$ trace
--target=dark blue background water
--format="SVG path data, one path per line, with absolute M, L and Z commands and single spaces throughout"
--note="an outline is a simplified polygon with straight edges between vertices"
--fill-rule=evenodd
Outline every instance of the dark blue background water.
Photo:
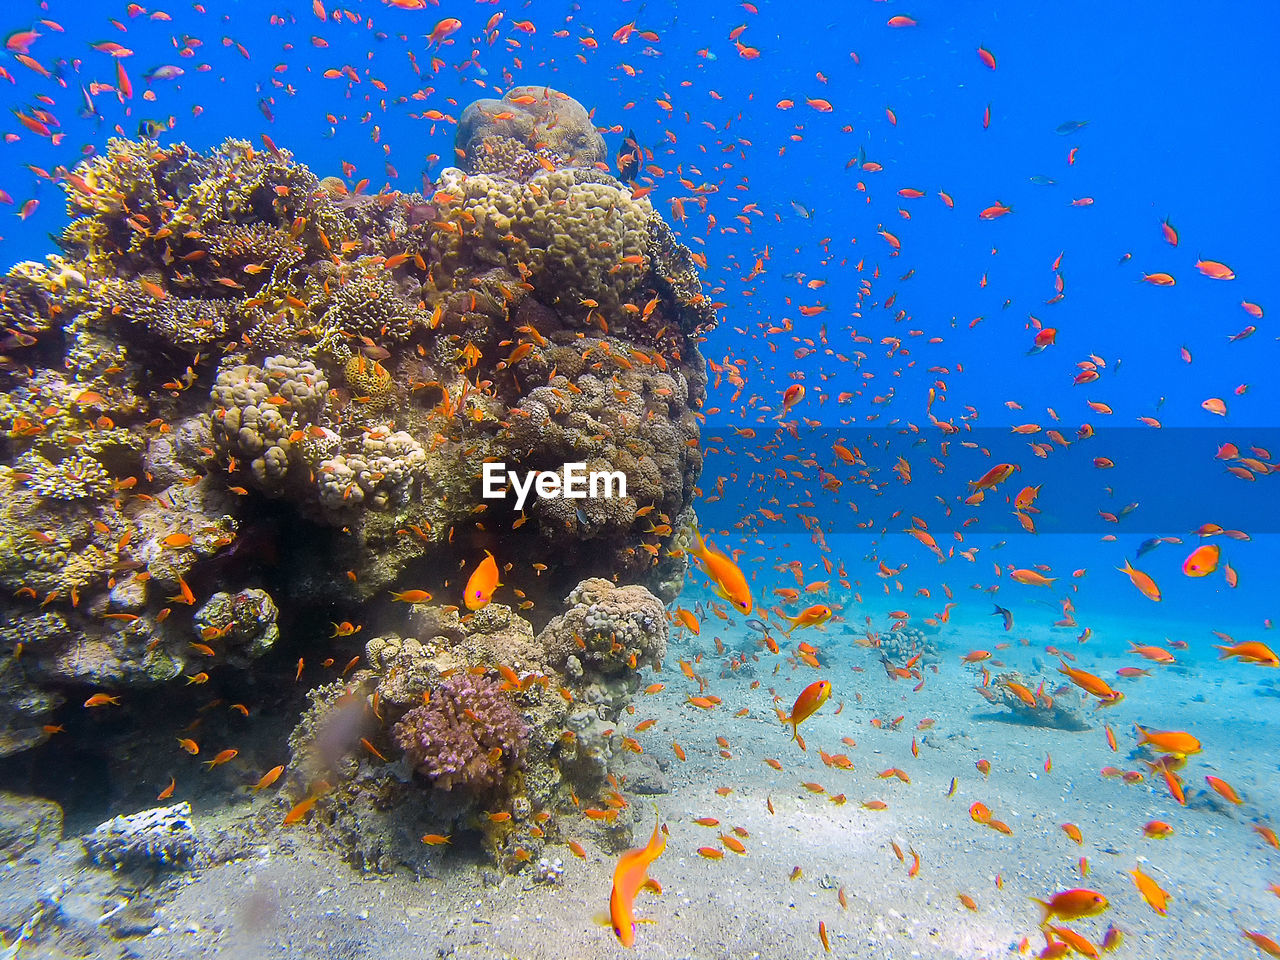
M 760 3 L 756 14 L 737 4 L 447 4 L 414 12 L 366 2 L 320 21 L 310 4 L 171 6 L 168 21 L 128 15 L 124 5 L 14 3 L 6 13 L 11 30 L 52 18 L 30 55 L 65 81 L 65 87 L 5 55 L 0 94 L 14 110 L 46 105 L 61 123 L 61 147 L 6 121 L 20 139 L 0 147 L 0 185 L 19 206 L 34 197 L 41 205 L 26 223 L 5 213 L 0 252 L 9 262 L 45 254 L 65 220 L 60 190 L 26 165 L 51 171 L 103 146 L 115 128 L 134 136 L 142 119 L 176 124 L 162 136 L 206 149 L 228 136 L 272 139 L 326 176 L 353 162 L 357 179 L 413 190 L 451 160 L 453 126 L 420 118 L 425 109 L 456 117 L 467 102 L 517 83 L 553 84 L 593 108 L 600 127 L 633 129 L 664 170 L 650 198 L 666 213 L 671 197 L 685 197 L 684 240 L 707 257 L 724 319 L 703 348 L 711 360 L 743 359 L 747 385 L 736 405 L 724 386 L 709 399 L 707 492 L 726 475 L 726 496 L 701 510 L 709 527 L 778 530 L 766 543 L 771 559 L 816 561 L 798 516 L 817 516 L 855 579 L 880 587 L 864 557 L 909 564 L 908 587 L 996 583 L 990 563 L 1049 564 L 1059 576 L 1087 567 L 1076 606 L 1086 613 L 1159 613 L 1170 625 L 1192 619 L 1252 637 L 1275 611 L 1270 588 L 1280 570 L 1274 475 L 1251 484 L 1227 475 L 1212 454 L 1225 439 L 1279 453 L 1274 232 L 1280 200 L 1269 184 L 1280 143 L 1273 113 L 1280 77 L 1273 49 L 1280 13 L 1271 3 L 1237 4 L 1219 11 L 1185 1 L 1130 11 L 1100 2 L 1063 5 L 865 2 L 844 5 Z M 966 484 L 1003 456 L 1024 468 L 1007 486 L 1042 483 L 1038 537 L 1020 534 L 1003 496 L 963 509 Z M 1219 575 L 1190 582 L 1177 569 L 1206 521 L 1249 531 L 1253 542 L 1222 541 L 1241 584 L 1231 592 Z M 809 394 L 792 414 L 813 421 L 751 461 L 733 427 L 754 429 L 763 447 L 783 387 L 801 376 Z M 913 539 L 876 543 L 875 530 L 903 531 L 913 514 L 926 519 L 944 549 L 1008 541 L 998 552 L 940 566 Z M 947 390 L 931 409 L 937 418 L 978 427 L 991 459 L 951 442 L 944 472 L 929 467 L 942 436 L 926 420 L 927 391 L 941 379 Z M 1112 569 L 1153 533 L 1184 537 L 1143 559 L 1166 596 L 1157 609 Z M 115 82 L 115 60 L 88 45 L 105 39 L 125 44 L 134 97 L 94 96 L 100 117 L 78 118 L 82 85 Z M 1087 421 L 1100 435 L 1042 460 L 1006 428 L 1024 422 L 1059 428 L 1068 439 Z M 881 492 L 858 483 L 829 454 L 834 437 L 861 447 Z M 1056 346 L 1030 357 L 1029 314 L 1058 330 Z M 450 45 L 429 51 L 423 36 L 448 15 L 464 22 Z M 1194 270 L 1197 255 L 1230 263 L 1239 279 L 1214 282 Z M 674 174 L 677 163 L 692 183 L 718 185 L 703 215 Z M 1073 387 L 1076 364 L 1094 355 L 1107 361 L 1099 382 Z M 142 73 L 163 63 L 183 66 L 184 77 L 146 84 Z M 888 473 L 899 453 L 913 465 L 910 487 Z M 824 328 L 831 353 L 794 354 Z M 629 21 L 660 39 L 611 40 Z M 818 464 L 846 483 L 836 496 L 822 490 Z M 977 213 L 999 200 L 1015 212 L 987 223 Z M 1225 421 L 1200 409 L 1208 396 L 1227 400 Z M 1053 305 L 1054 260 L 1060 255 L 1065 297 Z M 1141 506 L 1115 525 L 1097 516 L 1136 502 Z M 1171 289 L 1138 282 L 1152 271 L 1175 275 Z M 761 591 L 777 579 L 772 563 L 754 566 Z M 1030 587 L 1003 587 L 1000 602 L 1037 596 Z M 1166 216 L 1182 235 L 1177 249 L 1161 239 Z M 882 337 L 898 337 L 911 353 L 888 356 Z M 349 64 L 363 82 L 321 76 Z M 760 52 L 746 60 L 728 34 L 745 24 L 737 42 Z M 881 228 L 902 240 L 898 257 L 876 232 Z M 177 54 L 187 35 L 202 41 L 190 58 Z M 1241 299 L 1269 310 L 1261 321 L 1246 315 Z M 785 515 L 778 527 L 756 513 L 762 505 Z M 889 29 L 894 15 L 914 16 L 917 27 Z M 977 46 L 994 52 L 996 71 L 980 63 Z M 1065 136 L 1054 130 L 1073 119 L 1089 125 Z M 1086 399 L 1111 405 L 1109 418 L 1089 410 Z M 831 113 L 811 109 L 805 97 L 829 100 Z M 822 303 L 827 312 L 804 318 L 798 308 Z M 1110 472 L 1092 468 L 1097 455 L 1117 462 Z M 884 166 L 878 173 L 848 163 L 861 158 Z M 859 308 L 859 284 L 879 273 Z M 481 29 L 499 12 L 492 45 Z M 763 274 L 744 281 L 767 248 Z M 926 192 L 919 200 L 897 196 L 906 186 Z M 1135 418 L 1159 417 L 1160 436 Z M 763 332 L 792 320 L 794 334 Z M 1253 337 L 1227 341 L 1252 322 Z M 776 467 L 803 474 L 780 482 Z M 839 405 L 840 391 L 864 393 Z

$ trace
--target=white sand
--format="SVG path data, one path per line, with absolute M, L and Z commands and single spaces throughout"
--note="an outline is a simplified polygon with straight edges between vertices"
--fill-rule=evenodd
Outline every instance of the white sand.
M 973 718 L 994 711 L 971 690 L 977 671 L 959 666 L 960 654 L 1010 640 L 996 620 L 944 626 L 942 668 L 915 694 L 910 681 L 889 682 L 873 651 L 853 649 L 839 627 L 807 636 L 836 659 L 828 671 L 785 665 L 771 676 L 773 656 L 762 655 L 758 690 L 745 677 L 714 679 L 722 659 L 709 655 L 699 667 L 724 704 L 708 713 L 683 702 L 697 687 L 681 676 L 675 661 L 709 645 L 716 621 L 704 623 L 703 638 L 672 643 L 661 695 L 640 698 L 631 724 L 651 715 L 660 721 L 638 738 L 669 767 L 674 791 L 657 798 L 671 841 L 651 871 L 664 893 L 639 895 L 636 958 L 823 957 L 817 925 L 825 920 L 835 957 L 974 958 L 1007 956 L 1024 935 L 1040 951 L 1039 910 L 1028 898 L 1075 886 L 1095 887 L 1112 901 L 1107 914 L 1069 924 L 1098 943 L 1110 923 L 1125 933 L 1118 957 L 1239 959 L 1257 954 L 1240 936 L 1241 927 L 1280 936 L 1280 903 L 1266 885 L 1280 880 L 1280 856 L 1251 829 L 1252 821 L 1280 809 L 1280 785 L 1273 748 L 1280 733 L 1275 700 L 1254 694 L 1267 671 L 1246 665 L 1210 663 L 1209 639 L 1180 656 L 1190 669 L 1155 667 L 1151 678 L 1122 683 L 1127 699 L 1102 713 L 1120 740 L 1118 754 L 1108 748 L 1101 725 L 1081 734 Z M 229 956 L 594 958 L 626 955 L 607 928 L 591 922 L 606 909 L 614 859 L 591 849 L 585 863 L 560 847 L 567 871 L 560 886 L 538 885 L 520 876 L 495 887 L 481 883 L 477 866 L 457 867 L 442 856 L 438 880 L 358 876 L 298 832 L 293 852 L 208 870 L 164 911 L 169 930 L 139 943 L 143 957 Z M 1145 770 L 1130 753 L 1134 720 L 1158 729 L 1189 729 L 1205 743 L 1183 772 L 1190 805 L 1179 808 L 1159 781 L 1130 785 L 1098 774 L 1103 765 Z M 1062 631 L 1042 631 L 1030 647 L 1017 646 L 996 655 L 1029 677 L 1046 641 L 1077 650 L 1081 666 L 1110 679 L 1119 665 L 1146 665 L 1133 656 L 1099 657 L 1099 638 L 1080 648 Z M 804 685 L 823 675 L 836 685 L 831 702 L 802 728 L 810 750 L 802 753 L 773 715 L 767 688 L 774 685 L 787 708 Z M 1166 918 L 1145 904 L 1127 873 L 1138 863 L 1173 895 Z M 736 825 L 748 831 L 747 854 L 709 861 L 694 852 Z M 235 916 L 249 883 L 277 904 L 255 928 Z M 1206 772 L 1228 779 L 1247 801 L 1236 809 L 1207 798 Z M 971 821 L 967 809 L 977 799 L 1013 828 L 1011 837 Z M 1116 649 L 1140 624 L 1094 624 L 1095 635 Z M 919 875 L 911 878 L 890 847 L 892 841 L 921 855 Z M 638 836 L 647 837 L 653 812 L 644 798 L 633 798 Z M 1141 826 L 1158 817 L 1176 828 L 1169 839 L 1146 839 Z M 818 748 L 852 757 L 854 772 L 825 767 Z M 875 729 L 871 718 L 907 716 L 897 731 Z M 890 766 L 908 771 L 910 784 L 875 777 Z M 1078 825 L 1085 839 L 1078 848 L 1059 827 L 1067 821 Z M 680 764 L 670 750 L 673 738 L 685 747 L 689 760 Z M 717 831 L 691 822 L 705 815 L 722 821 Z M 859 805 L 874 797 L 890 804 L 880 813 Z M 720 758 L 717 735 L 727 738 L 733 758 Z M 993 767 L 987 780 L 973 766 L 984 756 Z M 817 781 L 828 793 L 816 796 L 800 784 Z M 923 717 L 936 718 L 932 731 L 915 731 Z M 960 892 L 974 897 L 976 913 L 959 903 Z M 1078 875 L 1079 857 L 1088 857 L 1089 877 Z M 783 773 L 764 764 L 766 756 L 782 760 Z M 954 798 L 944 797 L 953 776 L 960 781 Z M 910 753 L 913 734 L 921 744 L 918 760 Z M 828 800 L 838 792 L 849 798 L 843 807 Z M 849 909 L 836 901 L 843 885 Z

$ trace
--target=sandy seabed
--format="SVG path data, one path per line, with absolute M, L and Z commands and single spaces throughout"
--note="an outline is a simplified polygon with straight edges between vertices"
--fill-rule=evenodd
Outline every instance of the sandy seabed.
M 1152 676 L 1121 682 L 1125 700 L 1088 718 L 1093 728 L 1079 733 L 1027 726 L 973 693 L 981 672 L 960 665 L 961 654 L 1016 639 L 981 621 L 943 626 L 939 673 L 926 669 L 924 689 L 913 693 L 914 681 L 890 681 L 872 651 L 855 648 L 841 625 L 806 636 L 832 659 L 824 671 L 784 664 L 775 676 L 766 655 L 752 678 L 745 670 L 710 682 L 723 704 L 707 712 L 686 703 L 696 689 L 673 664 L 710 648 L 707 635 L 674 642 L 659 695 L 640 698 L 633 721 L 658 720 L 639 739 L 667 770 L 672 792 L 654 798 L 671 839 L 650 872 L 663 893 L 639 893 L 637 945 L 626 952 L 603 924 L 615 858 L 588 845 L 585 861 L 561 847 L 547 850 L 565 863 L 559 883 L 536 883 L 530 870 L 509 878 L 441 848 L 428 875 L 362 875 L 296 827 L 239 859 L 195 871 L 155 914 L 159 927 L 121 943 L 126 955 L 145 958 L 498 958 L 773 958 L 825 956 L 818 925 L 825 924 L 834 958 L 993 958 L 1014 954 L 1025 936 L 1032 956 L 1044 946 L 1035 898 L 1078 885 L 1099 889 L 1111 902 L 1107 913 L 1069 924 L 1097 944 L 1110 924 L 1124 933 L 1114 957 L 1239 959 L 1261 954 L 1239 935 L 1243 928 L 1280 936 L 1280 902 L 1267 886 L 1280 881 L 1280 855 L 1255 831 L 1280 805 L 1278 687 L 1266 669 L 1213 659 L 1209 641 L 1197 641 L 1171 666 L 1151 666 Z M 1049 642 L 1077 653 L 1080 667 L 1110 678 L 1118 666 L 1147 664 L 1120 652 L 1137 624 L 1094 624 L 1095 639 L 1078 648 L 1070 634 L 1047 630 L 994 655 L 1029 678 L 1048 676 L 1057 662 L 1042 651 Z M 1134 749 L 1133 723 L 1194 732 L 1205 747 L 1184 769 L 1188 806 L 1178 806 L 1157 776 L 1132 785 L 1099 774 L 1104 765 L 1147 772 Z M 818 675 L 834 682 L 832 700 L 802 728 L 809 750 L 802 752 L 773 713 L 769 687 L 786 707 Z M 1167 917 L 1149 908 L 1128 874 L 1137 865 L 1171 894 Z M 740 827 L 746 852 L 710 861 L 697 853 Z M 1013 830 L 1008 836 L 971 820 L 968 807 L 979 800 Z M 1235 807 L 1208 790 L 1205 774 L 1224 777 L 1245 801 Z M 648 837 L 654 814 L 647 798 L 632 797 L 637 837 Z M 195 811 L 202 835 L 246 809 Z M 1171 837 L 1147 838 L 1142 826 L 1155 818 L 1173 825 Z M 819 751 L 848 754 L 854 770 L 824 766 Z M 909 774 L 910 783 L 876 775 L 895 766 Z M 1084 838 L 1078 847 L 1060 827 L 1077 824 Z M 1118 736 L 1118 753 L 1106 745 L 1104 719 Z M 38 937 L 16 955 L 42 956 Z M 709 675 L 722 658 L 707 656 L 698 670 Z M 895 730 L 871 724 L 906 716 Z M 712 829 L 692 822 L 703 816 L 721 821 Z M 974 766 L 983 757 L 992 765 L 986 778 Z M 876 812 L 861 805 L 875 798 L 888 806 Z M 673 739 L 685 748 L 687 761 L 675 759 Z

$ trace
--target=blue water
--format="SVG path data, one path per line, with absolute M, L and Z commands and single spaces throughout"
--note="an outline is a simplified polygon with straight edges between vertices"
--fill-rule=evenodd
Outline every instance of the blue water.
M 2 52 L 0 185 L 13 203 L 0 208 L 0 257 L 7 263 L 44 257 L 67 220 L 57 174 L 148 120 L 169 127 L 158 139 L 206 150 L 232 135 L 259 145 L 264 135 L 317 172 L 405 191 L 420 190 L 453 161 L 453 120 L 470 101 L 522 84 L 552 85 L 590 108 L 613 154 L 631 129 L 656 166 L 639 180 L 670 223 L 677 197 L 687 218 L 676 233 L 709 264 L 703 275 L 721 318 L 700 349 L 716 365 L 737 364 L 746 386 L 710 388 L 703 431 L 702 526 L 722 550 L 738 549 L 759 610 L 794 613 L 772 590 L 796 585 L 785 564 L 800 561 L 806 582 L 830 580 L 838 621 L 861 628 L 865 612 L 907 608 L 917 620 L 939 614 L 951 590 L 961 623 L 983 625 L 994 603 L 1013 609 L 1021 633 L 1113 659 L 1129 642 L 1186 641 L 1186 658 L 1214 684 L 1255 679 L 1248 665 L 1213 660 L 1214 631 L 1274 645 L 1280 533 L 1274 474 L 1232 475 L 1217 451 L 1226 442 L 1277 470 L 1280 452 L 1277 244 L 1280 198 L 1272 187 L 1280 140 L 1272 106 L 1280 96 L 1280 8 L 1262 2 L 1215 9 L 1181 0 L 1136 10 L 1098 1 L 1067 4 L 900 2 L 821 4 L 534 3 L 443 3 L 416 10 L 368 2 L 317 12 L 307 4 L 205 3 L 132 13 L 122 5 L 18 2 L 7 7 L 0 28 L 40 31 L 29 52 L 50 78 Z M 1217 543 L 1239 582 L 1183 574 L 1186 555 L 1205 542 Z M 117 85 L 116 59 L 89 44 L 122 43 L 132 98 L 104 89 L 91 96 L 95 113 L 78 116 L 91 83 Z M 1000 461 L 1020 469 L 979 504 L 964 504 L 971 483 Z M 26 129 L 7 111 L 49 110 L 59 143 Z M 1024 532 L 1009 500 L 1037 484 L 1035 534 Z M 1163 597 L 1153 603 L 1116 570 L 1128 559 L 1156 581 Z M 447 16 L 463 22 L 447 44 L 429 49 L 424 37 Z M 1218 936 L 1186 917 L 1168 921 L 1197 946 Z M 1049 632 L 1069 597 L 1078 625 L 1065 640 Z M 1049 588 L 1012 582 L 1011 569 L 1036 569 L 1057 580 Z M 1252 744 L 1260 769 L 1275 771 L 1274 737 Z M 806 397 L 777 422 L 784 388 L 803 383 Z M 1197 258 L 1228 263 L 1235 280 L 1201 276 Z M 905 533 L 914 523 L 933 534 L 946 563 Z M 866 475 L 833 455 L 836 441 L 862 454 Z M 182 66 L 180 78 L 147 82 L 144 73 L 164 64 Z M 1031 354 L 1038 326 L 1056 328 L 1056 343 Z M 1075 385 L 1081 362 L 1098 364 L 1098 379 Z M 1202 524 L 1218 524 L 1240 536 L 1198 537 Z M 1224 697 L 1213 720 L 1229 727 L 1235 706 Z M 1174 275 L 1173 287 L 1141 282 L 1154 272 Z M 1012 211 L 989 221 L 978 214 L 999 202 Z M 1225 401 L 1225 418 L 1201 408 L 1209 397 Z M 1164 219 L 1178 231 L 1176 248 L 1161 236 Z M 349 66 L 362 82 L 322 75 Z M 1137 558 L 1140 543 L 1177 537 Z M 900 456 L 910 465 L 910 483 L 893 471 Z M 625 45 L 612 35 L 635 21 Z M 662 926 L 639 934 L 662 942 Z

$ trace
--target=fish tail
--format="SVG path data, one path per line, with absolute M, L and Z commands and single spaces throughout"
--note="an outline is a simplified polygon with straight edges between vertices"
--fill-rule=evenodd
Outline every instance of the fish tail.
M 1040 907 L 1042 912 L 1042 917 L 1039 924 L 1042 926 L 1051 918 L 1053 912 L 1050 904 L 1037 898 L 1031 897 L 1030 899 Z
M 1214 648 L 1224 652 L 1220 654 L 1219 659 L 1225 659 L 1230 657 L 1233 655 L 1230 651 L 1229 647 L 1221 645 L 1214 645 Z

